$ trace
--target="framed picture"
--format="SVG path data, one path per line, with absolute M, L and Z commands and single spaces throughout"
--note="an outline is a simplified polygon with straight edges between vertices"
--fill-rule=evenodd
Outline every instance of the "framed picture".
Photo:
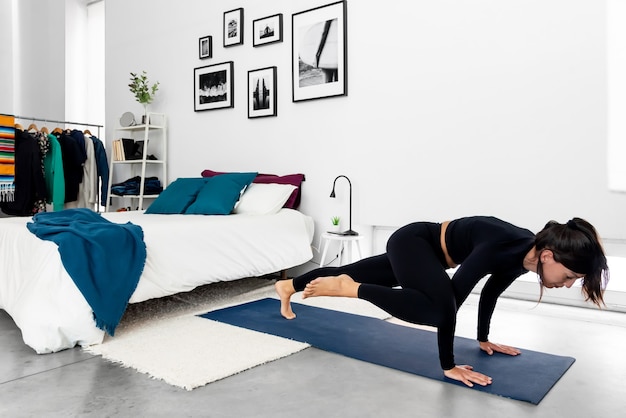
M 244 10 L 243 8 L 240 8 L 225 12 L 224 13 L 223 29 L 224 35 L 224 39 L 223 43 L 224 47 L 228 47 L 243 44 L 243 36 L 244 22 L 243 18 Z
M 233 61 L 221 63 L 197 68 L 194 69 L 194 111 L 200 111 L 234 107 Z
M 283 14 L 275 14 L 277 15 L 270 16 L 253 21 L 253 45 L 254 47 L 266 45 L 283 41 Z
M 347 95 L 347 36 L 346 22 L 347 8 L 345 0 L 293 14 L 292 19 L 292 102 Z
M 212 56 L 212 37 L 210 36 L 207 36 L 199 38 L 199 57 L 200 59 L 204 59 L 211 58 Z
M 274 66 L 255 70 L 248 71 L 248 118 L 252 118 L 273 116 L 277 116 L 277 67 Z

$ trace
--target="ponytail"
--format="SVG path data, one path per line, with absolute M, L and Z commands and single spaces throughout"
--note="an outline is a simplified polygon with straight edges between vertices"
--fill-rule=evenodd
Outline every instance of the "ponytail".
M 582 290 L 585 296 L 585 300 L 590 301 L 599 306 L 604 305 L 603 294 L 609 279 L 609 272 L 606 257 L 595 228 L 588 222 L 580 218 L 573 218 L 565 224 L 561 224 L 555 221 L 548 222 L 543 229 L 536 235 L 535 246 L 538 253 L 547 249 L 553 252 L 555 261 L 560 263 L 573 272 L 584 275 L 582 282 Z M 537 271 L 543 281 L 543 271 L 541 262 L 539 259 Z

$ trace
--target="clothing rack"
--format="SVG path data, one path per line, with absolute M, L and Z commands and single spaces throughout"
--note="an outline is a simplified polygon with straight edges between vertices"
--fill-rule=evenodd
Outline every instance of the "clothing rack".
M 97 127 L 97 133 L 96 137 L 101 141 L 102 141 L 100 134 L 100 128 L 104 128 L 104 125 L 94 124 L 81 122 L 63 121 L 33 117 L 13 115 L 14 118 L 29 121 L 36 121 L 40 122 L 60 124 L 67 125 L 76 125 L 88 127 Z M 101 206 L 100 197 L 100 193 L 96 192 L 96 196 L 95 211 L 100 213 Z M 100 186 L 99 182 L 96 186 L 96 190 L 98 190 Z
M 19 116 L 15 115 L 14 118 L 19 119 L 33 121 L 62 124 L 67 125 L 76 125 L 92 127 L 98 127 L 98 133 L 97 137 L 100 138 L 100 128 L 102 128 L 105 126 L 101 125 L 88 123 L 78 122 L 66 121 L 62 121 L 50 119 L 46 119 L 34 117 Z

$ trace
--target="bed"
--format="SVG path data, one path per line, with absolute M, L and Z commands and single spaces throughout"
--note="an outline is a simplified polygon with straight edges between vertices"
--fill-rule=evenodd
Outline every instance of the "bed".
M 227 216 L 221 214 L 155 213 L 156 209 L 143 211 L 131 211 L 102 213 L 102 217 L 116 224 L 132 223 L 142 227 L 146 251 L 145 265 L 128 303 L 135 303 L 191 290 L 201 285 L 222 281 L 228 281 L 280 272 L 307 262 L 312 258 L 313 219 L 297 210 L 285 207 L 267 199 L 269 189 L 276 190 L 276 185 L 257 186 L 249 184 L 245 193 L 239 195 L 234 203 L 241 207 L 232 209 Z M 79 345 L 83 346 L 102 343 L 105 332 L 96 326 L 93 310 L 68 273 L 61 259 L 58 246 L 53 242 L 40 239 L 26 227 L 32 218 L 0 218 L 0 308 L 8 312 L 22 332 L 24 342 L 39 354 L 54 352 Z M 293 198 L 295 189 L 282 187 L 281 193 Z M 193 199 L 196 204 L 202 194 L 202 188 Z M 170 192 L 179 202 L 180 195 Z

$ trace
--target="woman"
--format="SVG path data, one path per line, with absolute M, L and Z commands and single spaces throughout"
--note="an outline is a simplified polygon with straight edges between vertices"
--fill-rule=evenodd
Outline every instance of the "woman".
M 481 293 L 478 315 L 478 338 L 480 349 L 491 355 L 498 352 L 514 356 L 521 353 L 518 349 L 488 341 L 491 317 L 498 297 L 518 277 L 528 271 L 537 272 L 542 288 L 571 287 L 577 279 L 582 279 L 582 290 L 586 298 L 599 306 L 603 304 L 603 291 L 608 279 L 608 268 L 605 255 L 595 228 L 584 219 L 574 218 L 563 225 L 551 220 L 538 235 L 493 217 L 476 216 L 438 223 L 417 222 L 407 225 L 394 232 L 387 242 L 387 252 L 342 267 L 322 267 L 290 280 L 276 282 L 276 289 L 281 301 L 281 314 L 288 319 L 296 318 L 290 306 L 290 297 L 297 291 L 304 291 L 303 297 L 324 296 L 344 296 L 367 300 L 397 318 L 413 323 L 437 327 L 440 364 L 445 376 L 471 386 L 475 383 L 485 386 L 492 382 L 491 377 L 474 371 L 470 365 L 455 365 L 453 347 L 457 311 L 480 279 L 491 274 Z M 445 269 L 458 267 L 451 280 Z

